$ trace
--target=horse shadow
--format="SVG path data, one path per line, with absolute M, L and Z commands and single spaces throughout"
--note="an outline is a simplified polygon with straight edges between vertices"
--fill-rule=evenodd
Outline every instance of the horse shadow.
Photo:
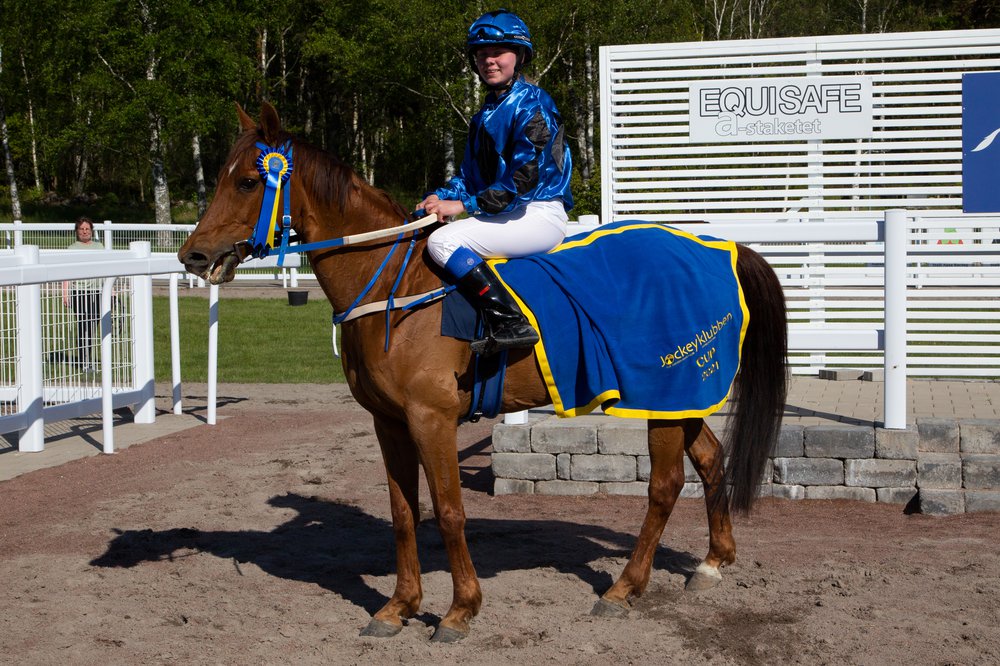
M 297 515 L 271 531 L 207 531 L 190 528 L 159 530 L 117 530 L 105 553 L 89 562 L 93 566 L 109 568 L 132 568 L 143 563 L 177 559 L 191 550 L 233 560 L 236 569 L 247 562 L 276 577 L 319 585 L 374 614 L 389 599 L 366 583 L 363 577 L 395 574 L 395 551 L 391 523 L 350 505 L 291 493 L 270 498 L 270 506 L 295 510 Z M 635 536 L 596 526 L 553 520 L 495 519 L 480 518 L 467 520 L 466 537 L 479 577 L 490 578 L 503 571 L 549 567 L 578 577 L 600 594 L 612 585 L 611 574 L 594 569 L 591 563 L 600 558 L 628 556 L 635 541 Z M 447 555 L 433 519 L 420 524 L 417 533 L 422 572 L 448 571 Z M 661 546 L 656 549 L 654 567 L 688 577 L 700 561 L 692 555 Z

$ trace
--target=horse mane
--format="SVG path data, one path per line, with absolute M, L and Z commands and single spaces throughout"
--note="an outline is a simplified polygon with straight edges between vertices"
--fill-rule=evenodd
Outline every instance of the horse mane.
M 383 200 L 391 210 L 403 218 L 408 218 L 408 213 L 387 193 L 370 185 L 362 179 L 352 167 L 335 155 L 287 132 L 281 132 L 278 143 L 283 143 L 287 140 L 291 140 L 293 145 L 293 172 L 313 194 L 318 202 L 328 206 L 336 205 L 342 214 L 346 209 L 353 190 L 370 190 L 374 196 Z M 256 160 L 256 153 L 252 150 L 256 142 L 263 140 L 258 132 L 244 132 L 237 141 L 235 148 L 240 154 L 251 154 Z

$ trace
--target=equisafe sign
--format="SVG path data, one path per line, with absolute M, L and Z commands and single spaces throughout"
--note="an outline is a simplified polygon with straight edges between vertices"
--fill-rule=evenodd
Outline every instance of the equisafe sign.
M 872 83 L 870 77 L 800 77 L 796 78 L 764 78 L 692 83 L 689 87 L 689 142 L 694 143 L 720 143 L 770 141 L 845 139 L 871 137 L 873 129 Z

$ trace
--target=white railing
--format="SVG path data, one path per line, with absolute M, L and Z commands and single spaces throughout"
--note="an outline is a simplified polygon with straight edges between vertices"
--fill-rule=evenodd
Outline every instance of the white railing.
M 3 384 L 0 388 L 0 432 L 19 432 L 20 451 L 43 451 L 45 422 L 73 418 L 100 411 L 102 415 L 104 452 L 114 452 L 113 409 L 132 406 L 137 424 L 155 421 L 155 383 L 153 362 L 152 275 L 171 275 L 170 306 L 175 313 L 177 304 L 177 273 L 184 269 L 173 255 L 153 255 L 147 242 L 133 242 L 128 251 L 41 251 L 36 246 L 24 245 L 9 251 L 0 251 L 0 322 L 0 346 Z M 65 290 L 85 280 L 87 290 L 100 291 L 100 352 L 90 357 L 89 342 L 66 343 L 73 335 L 71 318 L 64 315 L 53 325 L 53 313 Z M 171 331 L 174 377 L 175 414 L 180 412 L 179 348 L 176 326 Z M 100 380 L 84 371 L 81 353 L 100 373 Z M 84 314 L 78 311 L 72 315 L 77 320 Z
M 789 350 L 797 352 L 825 352 L 852 351 L 881 352 L 884 375 L 884 428 L 905 429 L 907 409 L 906 381 L 907 375 L 907 252 L 910 224 L 905 210 L 886 211 L 883 220 L 836 221 L 824 224 L 793 223 L 789 222 L 716 224 L 678 224 L 674 226 L 695 234 L 706 234 L 736 241 L 766 252 L 768 247 L 778 243 L 788 243 L 801 249 L 803 243 L 812 244 L 819 242 L 865 242 L 879 245 L 882 265 L 877 269 L 884 316 L 861 323 L 842 324 L 824 321 L 792 321 L 789 325 Z M 511 424 L 527 423 L 527 412 L 505 414 L 505 422 Z M 776 271 L 788 281 L 789 274 L 801 269 L 779 266 Z M 775 258 L 764 256 L 773 262 Z
M 95 223 L 95 241 L 102 243 L 106 249 L 127 249 L 132 242 L 143 241 L 149 243 L 153 254 L 175 255 L 197 225 L 181 224 L 162 225 L 131 223 L 117 223 L 110 220 Z M 15 221 L 11 223 L 0 223 L 0 248 L 12 249 L 24 245 L 35 245 L 42 249 L 65 249 L 73 240 L 74 223 L 26 223 Z M 300 279 L 314 279 L 309 262 L 304 262 L 300 254 L 288 254 L 280 267 L 275 255 L 241 267 L 235 278 L 240 281 L 280 280 L 284 287 L 298 288 Z M 189 286 L 206 287 L 205 283 L 188 275 Z

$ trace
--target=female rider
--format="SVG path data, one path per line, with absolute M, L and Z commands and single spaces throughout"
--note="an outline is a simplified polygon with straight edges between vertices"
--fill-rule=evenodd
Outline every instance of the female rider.
M 485 324 L 485 337 L 471 343 L 474 352 L 489 355 L 505 349 L 533 346 L 540 338 L 483 258 L 510 258 L 548 252 L 565 238 L 568 210 L 574 206 L 570 190 L 571 158 L 561 118 L 551 97 L 541 88 L 525 80 L 520 71 L 533 57 L 533 47 L 527 25 L 516 15 L 503 9 L 486 13 L 472 24 L 466 37 L 466 52 L 470 62 L 489 91 L 483 104 L 470 123 L 464 158 L 457 176 L 417 205 L 428 213 L 436 213 L 443 221 L 464 212 L 470 216 L 436 229 L 427 240 L 430 257 L 454 278 L 458 289 L 480 312 Z

